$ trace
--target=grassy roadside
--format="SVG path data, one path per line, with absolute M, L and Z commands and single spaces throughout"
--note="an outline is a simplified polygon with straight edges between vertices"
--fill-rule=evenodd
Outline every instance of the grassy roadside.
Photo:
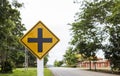
M 44 71 L 44 76 L 53 76 L 52 72 L 47 68 L 45 68 Z
M 18 69 L 14 69 L 13 73 L 3 74 L 0 73 L 0 76 L 37 76 L 37 72 L 36 68 L 28 68 L 28 70 L 26 72 L 24 68 L 16 68 Z M 44 71 L 44 76 L 53 76 L 51 71 L 49 69 L 45 68 Z

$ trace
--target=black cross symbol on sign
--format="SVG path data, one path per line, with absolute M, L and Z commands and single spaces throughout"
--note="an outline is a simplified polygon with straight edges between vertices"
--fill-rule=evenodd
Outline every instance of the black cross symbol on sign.
M 38 30 L 38 38 L 28 38 L 28 42 L 33 43 L 37 42 L 38 44 L 38 52 L 42 52 L 43 48 L 43 43 L 51 43 L 52 42 L 52 38 L 43 38 L 43 36 L 42 29 L 40 27 Z

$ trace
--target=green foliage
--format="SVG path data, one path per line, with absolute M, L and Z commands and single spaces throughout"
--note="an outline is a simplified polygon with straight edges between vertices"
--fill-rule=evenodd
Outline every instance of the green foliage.
M 94 2 L 90 2 L 84 1 L 83 4 L 84 5 L 80 7 L 82 7 L 81 9 L 82 11 L 78 13 L 77 14 L 78 19 L 73 23 L 71 24 L 72 28 L 71 29 L 73 38 L 71 42 L 70 42 L 72 46 L 76 47 L 74 48 L 74 52 L 78 53 L 76 54 L 81 54 L 85 61 L 86 60 L 90 60 L 88 61 L 95 60 L 90 58 L 94 58 L 96 55 L 97 51 L 101 49 L 102 47 L 102 42 L 104 38 L 104 32 L 102 31 L 102 27 L 100 26 L 101 22 L 98 22 L 98 20 L 102 20 L 100 21 L 104 20 L 101 16 L 100 18 L 101 14 L 105 15 L 104 14 L 103 10 L 98 9 L 98 4 L 100 4 L 96 2 L 98 1 Z M 100 14 L 97 13 L 101 12 L 100 13 Z
M 29 67 L 36 67 L 37 65 L 36 58 L 31 52 L 27 51 L 28 55 L 28 63 Z
M 9 61 L 3 61 L 1 64 L 2 68 L 1 66 L 1 72 L 4 73 L 11 73 L 12 71 L 12 63 Z
M 81 10 L 83 11 L 77 13 L 77 15 L 78 19 L 72 24 L 71 23 L 72 28 L 71 28 L 73 37 L 73 41 L 72 39 L 71 43 L 74 47 L 75 45 L 75 51 L 76 51 L 82 55 L 86 58 L 89 58 L 94 57 L 97 51 L 97 50 L 102 49 L 105 53 L 105 57 L 110 60 L 113 69 L 115 69 L 120 70 L 120 51 L 120 17 L 120 1 L 118 0 L 99 0 L 87 1 L 88 0 L 84 1 L 83 2 Z
M 1 45 L 0 50 L 1 62 L 5 62 L 3 61 L 7 62 L 7 60 L 11 60 L 15 61 L 16 62 L 18 61 L 12 60 L 15 59 L 19 57 L 20 60 L 21 56 L 23 58 L 22 54 L 20 57 L 17 53 L 19 51 L 23 48 L 20 44 L 19 42 L 19 38 L 23 35 L 23 32 L 25 29 L 24 25 L 21 22 L 21 20 L 19 8 L 23 5 L 19 3 L 18 4 L 17 0 L 15 0 L 11 3 L 10 4 L 9 0 L 0 0 L 0 43 L 1 43 L 0 47 Z M 13 56 L 16 58 L 12 58 L 12 53 L 16 54 Z M 2 64 L 1 67 L 4 67 Z M 3 71 L 3 69 L 0 70 Z M 6 64 L 5 66 L 7 66 Z
M 69 47 L 67 51 L 66 49 L 66 52 L 64 56 L 64 61 L 67 66 L 72 67 L 76 67 L 76 65 L 78 62 L 78 58 L 76 56 L 75 51 L 74 53 L 73 48 L 70 47 L 70 49 Z
M 44 58 L 44 66 L 46 67 L 48 60 L 49 55 L 47 54 Z
M 104 29 L 105 34 L 109 35 L 108 36 L 107 38 L 108 38 L 109 43 L 105 44 L 107 45 L 103 45 L 104 47 L 104 49 L 103 49 L 105 52 L 105 57 L 110 60 L 112 68 L 118 70 L 120 70 L 120 65 L 119 67 L 120 63 L 120 47 L 119 49 L 120 45 L 120 25 L 119 27 L 120 23 L 120 17 L 119 19 L 120 12 L 119 7 L 120 9 L 120 1 L 118 0 L 114 0 L 104 1 L 102 0 L 101 3 L 99 3 L 104 9 L 104 11 L 102 12 L 106 12 L 104 17 L 101 13 L 101 16 L 99 16 L 104 18 L 104 21 L 101 22 L 107 25 L 104 25 L 105 28 Z M 99 8 L 99 9 L 103 10 L 103 9 Z
M 63 63 L 63 61 L 59 61 L 55 60 L 54 65 L 56 67 L 61 67 Z

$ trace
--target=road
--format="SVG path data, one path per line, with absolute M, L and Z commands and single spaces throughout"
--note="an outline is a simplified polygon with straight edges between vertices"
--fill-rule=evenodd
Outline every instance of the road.
M 78 68 L 57 68 L 53 67 L 49 69 L 52 71 L 52 72 L 54 76 L 120 76 L 120 75 L 108 74 L 106 73 L 94 72 L 89 71 L 81 70 Z

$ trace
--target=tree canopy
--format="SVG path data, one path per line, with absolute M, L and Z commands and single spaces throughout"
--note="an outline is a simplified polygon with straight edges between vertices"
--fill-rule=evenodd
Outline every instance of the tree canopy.
M 113 69 L 118 70 L 120 70 L 120 51 L 120 16 L 120 1 L 118 0 L 85 0 L 84 2 L 83 0 L 80 10 L 80 12 L 76 13 L 76 15 L 77 19 L 71 24 L 72 28 L 71 27 L 72 35 L 72 41 L 71 39 L 70 43 L 74 48 L 74 52 L 80 53 L 83 57 L 87 59 L 93 57 L 93 58 L 96 57 L 96 54 L 98 50 L 102 49 L 105 54 L 105 58 L 109 59 L 111 64 L 112 66 L 113 64 Z M 92 60 L 91 58 L 90 60 Z
M 23 35 L 23 31 L 25 31 L 26 30 L 24 26 L 24 24 L 22 24 L 20 14 L 19 8 L 22 7 L 22 4 L 17 2 L 17 0 L 15 0 L 11 3 L 10 4 L 9 0 L 0 0 L 0 44 L 1 42 L 0 47 L 1 45 L 0 50 L 1 63 L 2 67 L 4 65 L 4 61 L 8 61 L 7 62 L 13 59 L 12 58 L 13 53 L 16 54 L 14 55 L 16 58 L 18 57 L 16 56 L 15 55 L 17 55 L 18 55 L 22 57 L 21 53 L 20 55 L 20 50 L 23 49 L 23 45 L 22 47 L 19 42 L 19 38 Z M 0 70 L 3 72 L 4 72 L 4 67 Z M 19 54 L 16 53 L 19 51 Z

